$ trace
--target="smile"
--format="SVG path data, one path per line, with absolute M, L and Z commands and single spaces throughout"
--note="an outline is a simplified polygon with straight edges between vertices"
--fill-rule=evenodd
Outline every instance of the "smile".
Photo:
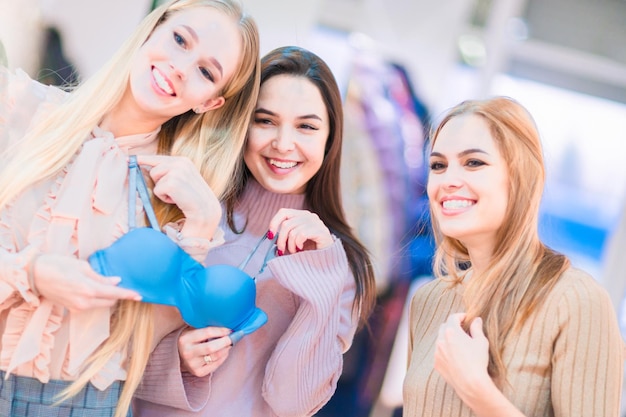
M 464 200 L 447 200 L 442 203 L 443 208 L 446 209 L 454 209 L 465 208 L 474 205 L 475 203 L 474 201 L 468 200 L 462 199 Z
M 172 87 L 168 81 L 165 78 L 160 71 L 155 68 L 152 69 L 152 74 L 156 84 L 161 90 L 169 95 L 174 96 L 175 96 L 174 91 Z
M 280 161 L 273 159 L 268 159 L 268 162 L 272 165 L 278 168 L 283 169 L 289 169 L 294 167 L 299 164 L 298 163 L 293 161 Z

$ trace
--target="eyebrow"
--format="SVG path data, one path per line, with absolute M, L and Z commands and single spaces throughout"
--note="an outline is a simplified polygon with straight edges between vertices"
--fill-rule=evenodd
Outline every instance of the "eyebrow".
M 457 157 L 462 157 L 467 155 L 470 154 L 476 153 L 480 153 L 488 155 L 489 154 L 485 151 L 481 149 L 477 148 L 470 148 L 459 153 Z M 438 152 L 431 152 L 430 156 L 433 157 L 437 157 L 444 158 L 446 157 L 442 154 Z
M 199 38 L 196 31 L 191 27 L 187 25 L 182 25 L 189 33 L 193 39 L 196 43 L 199 43 Z M 212 57 L 208 60 L 216 67 L 220 74 L 220 76 L 223 76 L 223 69 L 221 65 L 218 60 L 213 57 Z
M 315 119 L 321 121 L 322 121 L 321 117 L 315 114 L 307 114 L 309 115 L 298 116 L 297 119 Z M 260 113 L 267 114 L 273 116 L 277 116 L 277 114 L 267 109 L 263 108 L 259 108 L 255 110 L 255 113 Z

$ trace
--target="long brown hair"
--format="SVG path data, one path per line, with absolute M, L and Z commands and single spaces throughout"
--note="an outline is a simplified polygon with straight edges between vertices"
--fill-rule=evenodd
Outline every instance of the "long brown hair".
M 509 196 L 504 220 L 496 235 L 495 250 L 489 263 L 479 276 L 475 272 L 465 284 L 464 300 L 467 316 L 464 326 L 478 316 L 483 319 L 485 333 L 488 337 L 490 358 L 488 368 L 489 373 L 500 386 L 506 382 L 506 369 L 502 357 L 505 343 L 541 304 L 564 270 L 569 267 L 569 261 L 565 256 L 554 251 L 541 242 L 538 233 L 539 208 L 545 180 L 545 171 L 540 137 L 533 119 L 526 109 L 516 101 L 505 97 L 497 97 L 485 100 L 464 101 L 449 111 L 432 134 L 431 148 L 447 122 L 460 115 L 472 114 L 480 117 L 488 124 L 493 138 L 508 167 L 509 183 Z M 431 209 L 431 216 L 437 244 L 433 269 L 437 277 L 458 285 L 461 281 L 469 260 L 468 250 L 460 241 L 442 234 Z
M 361 325 L 365 322 L 373 308 L 375 300 L 375 281 L 373 267 L 367 250 L 355 235 L 345 218 L 340 191 L 340 167 L 343 126 L 343 112 L 341 96 L 335 78 L 326 63 L 315 54 L 305 49 L 293 46 L 276 48 L 261 59 L 261 85 L 272 77 L 283 74 L 305 78 L 311 82 L 319 89 L 329 116 L 329 136 L 326 144 L 324 160 L 319 170 L 307 184 L 305 192 L 306 201 L 312 212 L 316 213 L 331 231 L 342 241 L 356 285 L 356 295 L 353 307 L 358 312 Z M 236 186 L 236 193 L 225 200 L 229 227 L 235 232 L 239 233 L 234 223 L 233 212 L 237 201 L 241 195 L 251 174 L 241 159 L 242 173 Z

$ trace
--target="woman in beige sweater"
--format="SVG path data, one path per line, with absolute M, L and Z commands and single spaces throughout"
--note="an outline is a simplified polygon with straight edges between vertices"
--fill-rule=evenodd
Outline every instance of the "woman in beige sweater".
M 615 314 L 606 291 L 584 272 L 571 267 L 567 258 L 545 246 L 538 237 L 538 215 L 545 174 L 540 139 L 533 119 L 520 104 L 508 98 L 499 97 L 486 100 L 461 103 L 448 113 L 432 136 L 428 190 L 434 227 L 438 244 L 434 268 L 436 279 L 419 289 L 412 300 L 410 316 L 409 364 L 404 384 L 404 417 L 508 416 L 617 417 L 619 412 L 624 352 Z

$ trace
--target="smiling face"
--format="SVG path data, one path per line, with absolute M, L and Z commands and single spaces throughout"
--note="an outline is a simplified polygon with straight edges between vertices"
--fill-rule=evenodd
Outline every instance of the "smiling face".
M 221 90 L 233 75 L 240 60 L 242 38 L 236 23 L 229 17 L 217 9 L 210 7 L 197 7 L 176 12 L 156 28 L 139 50 L 133 62 L 130 73 L 130 94 L 126 94 L 122 102 L 126 104 L 126 110 L 134 111 L 149 118 L 160 119 L 161 123 L 175 116 L 194 109 L 204 112 L 221 106 L 225 101 L 220 95 Z
M 496 235 L 504 220 L 506 214 L 509 191 L 509 179 L 507 165 L 499 150 L 486 121 L 480 116 L 473 114 L 466 114 L 454 117 L 447 122 L 436 138 L 430 157 L 430 168 L 427 190 L 433 214 L 443 235 L 460 240 L 468 249 L 474 246 L 486 246 L 492 250 L 496 240 Z
M 254 177 L 263 187 L 272 192 L 288 194 L 303 193 L 309 180 L 318 172 L 324 159 L 324 153 L 329 134 L 329 119 L 327 110 L 319 90 L 314 84 L 304 77 L 285 75 L 277 75 L 267 80 L 261 87 L 253 121 L 250 127 L 244 157 L 245 163 Z

